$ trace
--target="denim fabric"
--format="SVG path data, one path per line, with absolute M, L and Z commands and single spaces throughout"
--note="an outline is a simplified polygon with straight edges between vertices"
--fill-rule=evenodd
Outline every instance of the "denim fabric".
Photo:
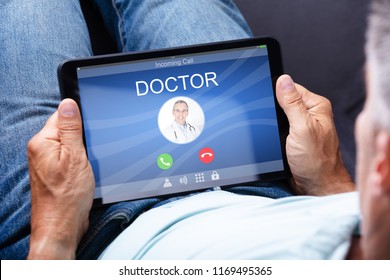
M 57 78 L 57 65 L 64 59 L 91 55 L 89 35 L 80 9 L 78 0 L 43 0 L 39 1 L 19 0 L 0 1 L 0 161 L 0 259 L 14 259 L 25 258 L 28 250 L 30 211 L 30 192 L 27 160 L 26 155 L 26 146 L 29 139 L 41 129 L 47 119 L 56 109 L 60 100 Z
M 57 108 L 60 98 L 56 72 L 58 64 L 65 59 L 88 56 L 92 54 L 88 32 L 78 0 L 43 0 L 39 1 L 19 0 L 9 0 L 0 2 L 0 152 L 0 259 L 25 259 L 28 252 L 30 212 L 30 194 L 26 146 L 30 138 L 40 130 L 48 118 Z M 248 26 L 233 3 L 227 0 L 166 0 L 136 1 L 100 0 L 95 2 L 102 10 L 106 24 L 113 33 L 119 44 L 118 48 L 124 51 L 143 50 L 241 38 L 251 36 Z M 141 213 L 154 206 L 165 202 L 161 199 L 154 198 L 130 202 L 125 202 L 91 210 L 90 227 L 81 243 L 77 253 L 78 258 L 87 259 L 96 258 L 108 243 Z
M 273 182 L 269 182 L 259 183 L 253 186 L 237 186 L 225 189 L 225 190 L 236 194 L 249 195 L 261 196 L 276 199 L 291 196 L 293 195 L 292 189 L 287 181 L 275 181 Z
M 253 36 L 247 24 L 235 5 L 231 0 L 153 0 L 149 1 L 127 0 L 95 0 L 96 5 L 99 7 L 108 30 L 110 30 L 117 43 L 119 50 L 126 52 L 130 51 L 143 50 L 162 48 L 227 40 L 236 39 Z

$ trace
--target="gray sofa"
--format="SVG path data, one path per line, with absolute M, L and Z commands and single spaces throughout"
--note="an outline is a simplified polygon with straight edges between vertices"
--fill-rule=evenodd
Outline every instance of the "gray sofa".
M 345 163 L 353 178 L 355 173 L 355 157 L 354 126 L 357 115 L 362 108 L 365 96 L 364 89 L 364 45 L 366 22 L 369 0 L 348 0 L 340 1 L 318 0 L 235 0 L 237 4 L 246 18 L 255 36 L 271 35 L 277 38 L 281 43 L 284 60 L 285 72 L 291 75 L 295 81 L 307 87 L 317 93 L 325 96 L 331 100 L 335 114 L 335 120 L 340 138 L 340 145 Z

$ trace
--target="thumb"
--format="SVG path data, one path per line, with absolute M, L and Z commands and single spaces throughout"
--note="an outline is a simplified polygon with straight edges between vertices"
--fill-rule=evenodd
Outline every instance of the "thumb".
M 284 111 L 287 117 L 291 127 L 296 127 L 305 124 L 304 120 L 308 119 L 308 112 L 304 102 L 302 98 L 302 93 L 300 92 L 290 76 L 286 75 L 282 75 L 278 80 L 276 86 L 276 94 L 279 104 Z
M 81 117 L 80 112 L 77 105 L 75 101 L 71 99 L 65 99 L 59 104 L 58 115 L 58 125 L 60 140 L 61 144 L 67 146 L 72 146 L 75 148 L 84 148 L 83 142 L 82 125 Z

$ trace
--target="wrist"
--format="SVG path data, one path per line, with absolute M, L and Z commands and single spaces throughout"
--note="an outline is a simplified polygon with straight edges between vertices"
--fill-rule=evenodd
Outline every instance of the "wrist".
M 355 191 L 355 185 L 349 173 L 344 165 L 340 154 L 332 164 L 325 165 L 328 167 L 326 168 L 320 168 L 326 166 L 322 165 L 317 167 L 314 172 L 309 172 L 306 174 L 299 174 L 299 176 L 294 176 L 294 180 L 292 182 L 292 186 L 296 194 L 303 195 L 307 195 L 322 196 L 340 193 L 350 192 Z
M 32 229 L 30 237 L 30 241 L 28 259 L 75 259 L 75 254 L 78 244 L 78 239 L 70 227 L 63 227 L 56 225 L 52 226 L 47 224 L 44 226 L 40 227 L 36 225 L 32 224 Z
M 76 247 L 74 246 L 69 246 L 68 243 L 46 235 L 42 235 L 41 237 L 35 239 L 32 235 L 30 239 L 30 244 L 29 253 L 27 258 L 29 259 L 52 260 L 56 260 L 75 259 L 75 255 Z
M 325 173 L 323 177 L 324 185 L 323 189 L 327 192 L 323 195 L 331 194 L 355 191 L 355 185 L 352 179 L 343 162 L 342 157 L 340 151 L 339 151 L 332 169 Z

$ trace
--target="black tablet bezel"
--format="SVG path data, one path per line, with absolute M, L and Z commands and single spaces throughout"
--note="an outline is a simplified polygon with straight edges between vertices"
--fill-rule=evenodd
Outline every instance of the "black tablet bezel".
M 206 53 L 208 52 L 230 50 L 254 46 L 265 45 L 267 46 L 270 68 L 272 79 L 277 118 L 281 143 L 284 170 L 280 171 L 263 174 L 258 174 L 256 182 L 284 179 L 290 178 L 291 174 L 287 161 L 285 148 L 286 140 L 289 129 L 288 121 L 283 111 L 277 101 L 275 94 L 276 80 L 284 73 L 283 68 L 281 50 L 279 43 L 275 38 L 268 37 L 253 38 L 196 45 L 165 49 L 108 55 L 97 56 L 67 60 L 60 64 L 58 68 L 58 77 L 61 96 L 62 99 L 69 98 L 75 100 L 82 113 L 82 105 L 80 102 L 77 73 L 77 68 L 84 67 L 98 66 L 117 63 L 132 62 L 151 59 L 162 58 L 185 55 Z M 104 203 L 101 198 L 96 198 L 93 205 L 100 205 Z M 158 195 L 159 197 L 164 196 L 171 196 L 175 194 L 171 193 L 167 195 Z M 174 195 L 188 193 L 180 191 Z M 250 182 L 244 182 L 239 184 L 241 185 Z M 86 143 L 84 134 L 84 145 Z M 231 187 L 231 185 L 222 187 Z

